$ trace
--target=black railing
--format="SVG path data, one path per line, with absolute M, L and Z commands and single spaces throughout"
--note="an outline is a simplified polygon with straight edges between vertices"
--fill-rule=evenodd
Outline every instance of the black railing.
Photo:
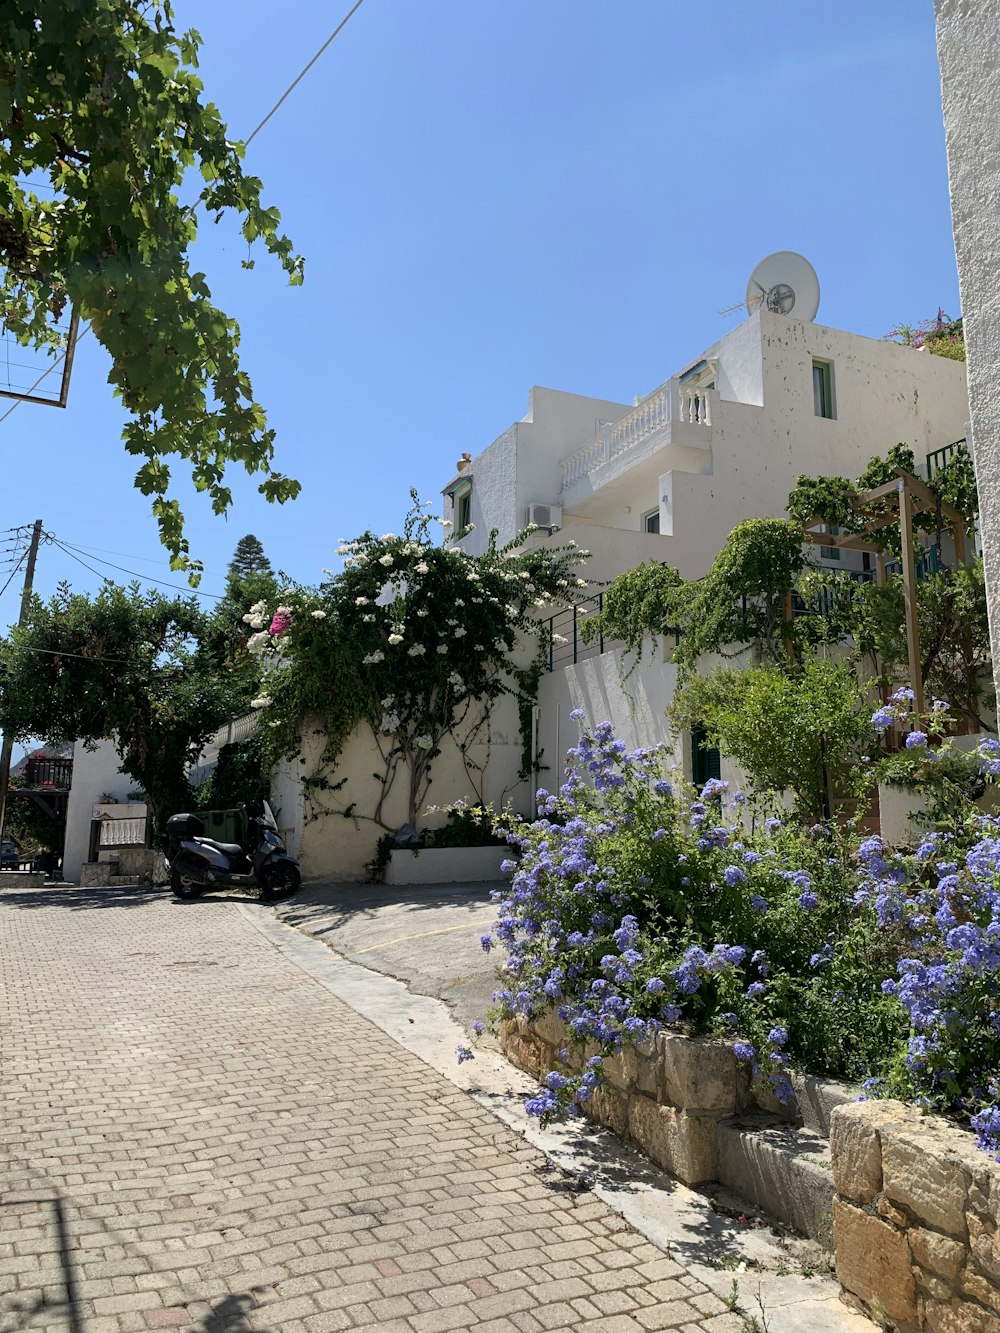
M 952 457 L 956 455 L 960 450 L 964 452 L 967 448 L 967 442 L 964 437 L 925 455 L 925 466 L 926 474 L 928 482 L 932 479 L 935 473 L 945 467 Z
M 35 789 L 40 788 L 68 791 L 71 783 L 73 764 L 72 759 L 61 757 L 46 758 L 31 757 L 26 762 L 23 772 L 24 786 Z

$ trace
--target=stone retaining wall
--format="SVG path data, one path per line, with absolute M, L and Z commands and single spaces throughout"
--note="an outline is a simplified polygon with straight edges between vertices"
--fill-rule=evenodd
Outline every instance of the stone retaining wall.
M 730 1043 L 662 1033 L 603 1062 L 604 1081 L 585 1108 L 588 1115 L 617 1134 L 635 1141 L 652 1160 L 690 1186 L 718 1179 L 717 1123 L 754 1104 L 750 1094 L 748 1078 L 734 1057 Z M 594 1045 L 583 1049 L 566 1046 L 567 1062 L 560 1062 L 556 1053 L 566 1042 L 565 1026 L 554 1012 L 529 1022 L 520 1016 L 500 1025 L 498 1037 L 510 1061 L 537 1077 L 563 1063 L 576 1071 L 599 1049 Z
M 977 1148 L 971 1135 L 946 1121 L 893 1101 L 848 1101 L 836 1106 L 829 1117 L 832 1182 L 829 1187 L 837 1277 L 845 1290 L 884 1326 L 902 1333 L 1000 1333 L 1000 1165 Z M 727 1130 L 750 1110 L 781 1111 L 766 1095 L 752 1093 L 747 1074 L 728 1042 L 665 1033 L 603 1061 L 604 1080 L 585 1109 L 590 1117 L 622 1137 L 634 1141 L 653 1161 L 690 1186 L 719 1179 L 719 1146 Z M 555 1067 L 579 1070 L 597 1048 L 568 1046 L 562 1021 L 552 1012 L 529 1022 L 520 1016 L 500 1024 L 498 1037 L 510 1061 L 538 1078 Z M 556 1050 L 565 1047 L 568 1059 L 560 1062 Z M 756 1197 L 751 1187 L 743 1197 Z
M 969 1134 L 939 1117 L 927 1117 L 901 1103 L 872 1101 L 841 1107 L 833 1115 L 831 1141 L 832 1163 L 837 1195 L 834 1202 L 834 1233 L 837 1276 L 844 1287 L 860 1299 L 878 1318 L 882 1312 L 904 1333 L 931 1330 L 935 1333 L 1000 1333 L 1000 1165 L 977 1148 Z

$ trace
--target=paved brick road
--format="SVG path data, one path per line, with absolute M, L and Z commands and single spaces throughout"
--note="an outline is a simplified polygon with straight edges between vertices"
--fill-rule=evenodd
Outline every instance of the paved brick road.
M 739 1333 L 743 1321 L 593 1196 L 564 1193 L 545 1182 L 542 1156 L 456 1088 L 284 959 L 225 901 L 178 904 L 161 895 L 45 889 L 0 897 L 0 1333 L 112 1333 L 165 1327 L 215 1333 L 316 1333 L 360 1327 L 402 1333 L 569 1331 Z

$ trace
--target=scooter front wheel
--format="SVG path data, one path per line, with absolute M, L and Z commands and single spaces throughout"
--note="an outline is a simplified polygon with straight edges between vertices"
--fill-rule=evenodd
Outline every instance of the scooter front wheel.
M 290 897 L 300 888 L 301 878 L 298 868 L 290 862 L 284 861 L 263 868 L 260 875 L 263 901 L 270 902 L 279 901 Z
M 191 900 L 200 896 L 203 891 L 203 886 L 199 885 L 189 878 L 182 875 L 176 868 L 171 874 L 171 886 L 173 894 L 181 900 Z

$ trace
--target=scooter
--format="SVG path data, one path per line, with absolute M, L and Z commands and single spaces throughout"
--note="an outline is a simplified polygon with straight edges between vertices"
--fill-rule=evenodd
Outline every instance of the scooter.
M 260 888 L 264 901 L 275 901 L 290 897 L 300 886 L 301 878 L 296 860 L 289 855 L 279 834 L 273 813 L 267 802 L 262 802 L 262 812 L 251 820 L 254 845 L 246 852 L 239 844 L 225 843 L 204 836 L 204 824 L 196 814 L 176 814 L 168 819 L 165 830 L 166 840 L 164 861 L 174 895 L 181 899 L 189 900 L 212 888 Z

